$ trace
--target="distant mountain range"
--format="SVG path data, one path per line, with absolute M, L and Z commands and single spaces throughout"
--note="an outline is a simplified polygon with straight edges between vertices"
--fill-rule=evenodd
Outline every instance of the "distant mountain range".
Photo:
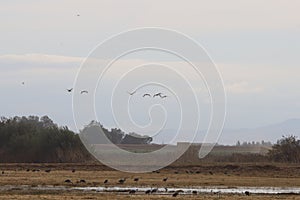
M 290 119 L 283 122 L 255 128 L 251 129 L 224 129 L 222 133 L 218 142 L 220 144 L 230 145 L 231 144 L 236 144 L 237 141 L 244 142 L 244 141 L 249 142 L 256 141 L 260 142 L 263 140 L 266 142 L 270 141 L 270 142 L 274 143 L 284 135 L 295 135 L 300 137 L 300 119 Z M 168 143 L 169 139 L 174 137 L 174 130 L 164 130 L 158 135 L 153 138 L 155 143 Z M 205 131 L 199 131 L 196 138 L 194 142 L 197 143 L 197 142 L 201 143 L 205 135 Z M 180 139 L 174 142 L 180 142 Z M 179 138 L 184 138 L 183 136 Z

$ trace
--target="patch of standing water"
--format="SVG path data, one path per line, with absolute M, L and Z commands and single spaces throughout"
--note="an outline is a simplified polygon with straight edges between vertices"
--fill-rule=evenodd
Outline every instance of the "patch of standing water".
M 134 190 L 138 194 L 145 194 L 146 191 L 155 189 L 155 193 L 151 194 L 169 194 L 177 191 L 181 191 L 180 194 L 192 194 L 196 192 L 199 193 L 227 194 L 243 194 L 247 191 L 252 194 L 291 194 L 300 195 L 300 187 L 220 187 L 216 186 L 206 187 L 179 188 L 160 188 L 138 187 L 71 187 L 63 186 L 41 185 L 36 186 L 24 185 L 15 186 L 11 185 L 6 185 L 4 186 L 0 186 L 0 191 L 22 190 L 23 191 L 37 190 L 42 191 L 71 191 L 96 192 L 111 193 L 115 192 L 120 193 L 126 193 Z

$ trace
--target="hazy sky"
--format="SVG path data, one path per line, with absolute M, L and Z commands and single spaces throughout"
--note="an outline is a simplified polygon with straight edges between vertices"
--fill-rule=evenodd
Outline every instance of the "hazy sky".
M 0 4 L 0 86 L 1 96 L 0 105 L 1 115 L 5 116 L 24 115 L 48 115 L 61 125 L 68 125 L 74 129 L 72 110 L 72 95 L 66 92 L 66 88 L 72 87 L 77 72 L 82 61 L 97 44 L 114 34 L 134 28 L 143 27 L 159 27 L 177 30 L 192 37 L 206 49 L 219 68 L 224 81 L 228 99 L 227 110 L 227 117 L 225 127 L 230 128 L 256 127 L 285 120 L 291 118 L 300 118 L 300 94 L 299 90 L 300 70 L 300 61 L 299 57 L 300 47 L 300 1 L 254 0 L 241 1 L 237 0 L 219 1 L 212 0 L 208 1 L 178 1 L 170 0 L 162 1 L 148 0 L 140 1 L 136 0 L 120 1 L 111 0 L 103 1 L 83 1 L 67 0 L 38 1 L 30 0 L 26 1 L 2 0 Z M 113 126 L 113 122 L 108 119 L 103 119 L 108 126 Z M 128 59 L 133 63 L 136 61 Z M 20 84 L 24 81 L 25 85 Z

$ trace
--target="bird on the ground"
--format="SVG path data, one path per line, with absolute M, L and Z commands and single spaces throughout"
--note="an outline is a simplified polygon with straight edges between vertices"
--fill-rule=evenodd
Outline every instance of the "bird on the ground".
M 107 184 L 108 182 L 107 178 L 104 182 L 104 184 Z
M 77 171 L 74 169 L 72 169 L 72 173 L 75 173 Z
M 129 194 L 135 194 L 136 192 L 136 190 L 131 190 L 130 189 Z
M 192 191 L 192 194 L 197 195 L 199 193 L 196 191 Z
M 213 175 L 213 172 L 211 171 L 208 172 L 210 173 L 208 174 Z
M 50 173 L 51 171 L 51 169 L 49 169 L 45 170 L 46 173 Z
M 159 191 L 158 190 L 157 188 L 154 189 L 153 190 L 152 188 L 151 193 L 155 193 Z
M 87 182 L 83 179 L 82 179 L 78 182 L 81 183 L 85 183 Z
M 162 93 L 157 93 L 153 95 L 153 98 L 158 96 L 161 97 Z
M 84 93 L 88 94 L 88 91 L 87 90 L 83 90 L 79 93 L 81 94 L 85 94 Z
M 6 172 L 2 171 L 2 175 L 3 174 Z
M 125 183 L 126 179 L 127 178 L 122 178 L 124 179 L 119 179 L 118 183 L 122 184 Z
M 139 178 L 134 178 L 134 181 L 137 182 L 139 181 Z
M 134 95 L 137 91 L 129 92 L 128 90 L 127 92 L 130 96 Z
M 168 177 L 167 177 L 162 180 L 165 182 L 168 180 Z
M 67 179 L 63 182 L 67 183 L 71 183 L 73 182 L 69 179 Z
M 250 192 L 249 191 L 245 191 L 245 195 L 250 196 Z
M 171 196 L 176 197 L 179 195 L 179 194 L 185 192 L 182 190 L 179 190 L 175 191 L 175 193 Z
M 149 190 L 145 191 L 145 194 L 150 194 L 151 192 L 150 188 Z
M 177 192 L 173 193 L 172 197 L 173 195 L 173 197 L 177 197 L 179 193 L 180 192 L 175 191 Z
M 28 172 L 31 170 L 29 169 L 25 170 Z
M 142 96 L 144 97 L 148 96 L 151 97 L 151 95 L 147 93 Z
M 71 89 L 67 89 L 68 92 L 72 92 L 73 88 L 69 88 Z

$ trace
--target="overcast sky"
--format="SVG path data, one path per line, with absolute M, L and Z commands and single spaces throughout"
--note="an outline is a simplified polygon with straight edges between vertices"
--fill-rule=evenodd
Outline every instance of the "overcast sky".
M 66 88 L 73 87 L 75 77 L 81 63 L 98 44 L 114 34 L 134 28 L 145 27 L 157 27 L 173 29 L 186 34 L 193 38 L 205 48 L 218 67 L 223 78 L 228 99 L 227 108 L 226 128 L 252 128 L 282 121 L 292 118 L 300 118 L 300 94 L 299 90 L 300 70 L 300 61 L 299 57 L 300 47 L 300 1 L 296 0 L 285 1 L 271 0 L 253 0 L 241 1 L 237 0 L 219 1 L 212 0 L 208 1 L 176 1 L 172 0 L 160 1 L 135 0 L 123 1 L 108 0 L 94 1 L 65 0 L 39 1 L 30 0 L 26 1 L 2 0 L 0 4 L 0 87 L 1 95 L 0 108 L 2 116 L 28 115 L 48 115 L 60 125 L 66 125 L 75 130 L 72 111 L 72 95 L 66 92 Z M 106 118 L 102 118 L 103 123 L 110 127 L 114 126 L 113 120 Z M 180 65 L 180 62 L 175 63 L 166 62 L 162 64 Z M 135 65 L 137 61 L 128 59 Z M 178 119 L 174 119 L 173 123 L 177 123 Z M 204 101 L 203 107 L 208 103 Z M 25 85 L 20 84 L 24 81 Z

